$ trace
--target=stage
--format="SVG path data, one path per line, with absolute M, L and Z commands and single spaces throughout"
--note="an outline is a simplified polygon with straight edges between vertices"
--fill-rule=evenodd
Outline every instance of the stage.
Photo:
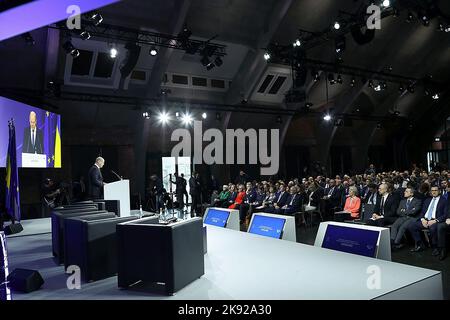
M 117 278 L 113 277 L 99 281 L 81 284 L 81 289 L 69 290 L 66 285 L 67 276 L 64 272 L 64 267 L 55 265 L 51 251 L 51 233 L 33 234 L 35 222 L 31 222 L 27 225 L 28 235 L 24 236 L 8 237 L 7 242 L 9 254 L 10 269 L 19 268 L 37 269 L 46 281 L 42 289 L 28 294 L 13 293 L 13 300 L 28 299 L 151 299 L 204 300 L 218 299 L 231 300 L 281 300 L 304 299 L 308 300 L 323 299 L 363 300 L 378 299 L 443 299 L 441 272 L 375 259 L 342 253 L 293 242 L 268 238 L 237 231 L 208 226 L 208 252 L 205 256 L 205 273 L 202 277 L 171 296 L 147 292 L 142 286 L 127 290 L 117 289 Z M 372 287 L 370 278 L 374 267 L 380 271 L 379 286 Z M 36 231 L 43 231 L 42 222 L 36 221 Z

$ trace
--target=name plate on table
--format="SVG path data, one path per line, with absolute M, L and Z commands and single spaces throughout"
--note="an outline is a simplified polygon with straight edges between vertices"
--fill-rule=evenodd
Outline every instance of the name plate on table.
M 47 166 L 47 156 L 44 154 L 24 153 L 22 153 L 22 167 L 41 168 L 46 168 Z

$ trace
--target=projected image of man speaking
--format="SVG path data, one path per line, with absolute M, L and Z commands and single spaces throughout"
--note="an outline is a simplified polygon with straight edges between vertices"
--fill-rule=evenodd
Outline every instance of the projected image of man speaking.
M 37 116 L 35 112 L 31 111 L 29 116 L 29 120 L 30 126 L 25 128 L 24 133 L 22 153 L 44 154 L 43 139 L 43 134 L 41 130 L 37 126 Z

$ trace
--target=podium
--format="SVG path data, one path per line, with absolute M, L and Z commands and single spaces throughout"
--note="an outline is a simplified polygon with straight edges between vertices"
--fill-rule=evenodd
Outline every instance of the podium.
M 47 166 L 47 156 L 44 154 L 24 153 L 22 153 L 22 167 L 35 168 L 46 168 Z
M 114 182 L 104 185 L 104 200 L 120 200 L 120 217 L 126 217 L 130 216 L 130 197 L 129 180 L 122 180 Z

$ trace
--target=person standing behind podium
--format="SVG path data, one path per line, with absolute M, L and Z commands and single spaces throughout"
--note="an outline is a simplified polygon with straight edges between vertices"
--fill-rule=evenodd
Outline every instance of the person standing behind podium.
M 89 197 L 92 199 L 100 199 L 103 195 L 103 187 L 106 183 L 103 182 L 103 177 L 101 172 L 101 168 L 104 166 L 105 160 L 101 157 L 97 157 L 95 163 L 90 169 L 88 175 Z
M 36 113 L 32 111 L 29 116 L 29 120 L 30 126 L 24 129 L 24 134 L 22 150 L 22 154 L 23 153 L 44 154 L 43 139 L 43 134 L 41 130 L 37 126 L 37 118 Z

